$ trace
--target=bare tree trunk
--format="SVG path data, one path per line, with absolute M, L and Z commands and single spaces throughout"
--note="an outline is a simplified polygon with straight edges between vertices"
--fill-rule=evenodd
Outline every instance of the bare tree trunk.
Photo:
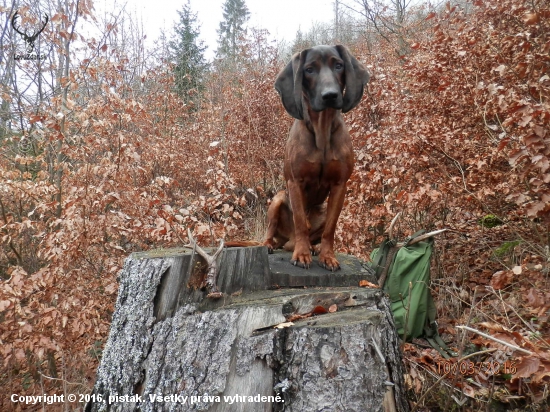
M 62 74 L 58 80 L 58 85 L 62 87 L 61 104 L 61 108 L 63 117 L 60 122 L 60 133 L 64 139 L 58 139 L 56 145 L 56 165 L 54 168 L 54 183 L 57 189 L 55 198 L 57 205 L 56 216 L 60 217 L 62 213 L 62 188 L 63 166 L 65 157 L 62 151 L 63 141 L 66 137 L 67 132 L 66 127 L 66 116 L 68 112 L 67 106 L 68 92 L 70 83 L 69 79 L 70 69 L 70 47 L 78 17 L 79 10 L 78 9 L 80 0 L 77 0 L 75 7 L 75 16 L 72 25 L 69 37 L 64 41 L 64 55 L 59 58 L 64 63 L 60 65 L 60 74 Z M 65 0 L 64 10 L 69 14 L 69 5 L 68 0 Z M 64 27 L 66 30 L 68 27 Z M 66 84 L 64 87 L 64 81 Z
M 264 247 L 226 249 L 222 255 L 218 285 L 225 297 L 217 300 L 205 299 L 206 293 L 200 289 L 206 269 L 201 258 L 184 249 L 134 254 L 128 258 L 121 273 L 119 294 L 109 336 L 98 371 L 96 384 L 86 411 L 187 411 L 196 410 L 221 411 L 362 411 L 407 411 L 399 344 L 388 301 L 380 289 L 358 288 L 359 280 L 376 281 L 371 270 L 352 256 L 339 256 L 342 270 L 334 274 L 318 267 L 307 270 L 296 268 L 289 263 L 290 253 L 282 252 L 268 256 Z

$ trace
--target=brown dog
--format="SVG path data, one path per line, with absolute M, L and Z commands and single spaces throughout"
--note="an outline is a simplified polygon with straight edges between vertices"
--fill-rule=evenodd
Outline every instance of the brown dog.
M 353 170 L 354 158 L 350 136 L 341 114 L 353 109 L 361 100 L 364 86 L 369 80 L 368 72 L 349 52 L 343 45 L 331 46 L 317 46 L 294 55 L 290 63 L 279 73 L 275 85 L 286 111 L 296 119 L 291 129 L 287 143 L 284 162 L 284 176 L 287 183 L 287 191 L 278 192 L 268 210 L 268 229 L 264 243 L 271 252 L 280 246 L 293 251 L 291 263 L 308 269 L 312 260 L 313 245 L 320 242 L 319 265 L 331 271 L 340 269 L 333 247 L 336 224 L 343 206 L 347 182 Z

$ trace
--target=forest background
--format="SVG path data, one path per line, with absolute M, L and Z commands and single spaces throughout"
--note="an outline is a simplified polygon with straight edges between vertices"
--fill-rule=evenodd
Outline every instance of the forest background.
M 337 250 L 367 259 L 394 215 L 402 213 L 396 229 L 401 240 L 419 229 L 451 229 L 437 238 L 432 268 L 432 292 L 439 309 L 439 331 L 463 356 L 482 351 L 473 360 L 501 365 L 490 373 L 463 373 L 458 369 L 446 371 L 437 351 L 423 345 L 403 344 L 411 404 L 418 410 L 491 410 L 495 408 L 545 410 L 550 376 L 549 311 L 550 225 L 550 2 L 546 0 L 474 0 L 433 4 L 395 0 L 336 0 L 333 23 L 316 23 L 306 32 L 298 32 L 293 42 L 277 42 L 264 30 L 247 26 L 249 14 L 244 0 L 225 0 L 215 60 L 206 62 L 198 19 L 188 3 L 182 6 L 173 35 L 162 34 L 152 47 L 146 47 L 143 28 L 122 8 L 100 17 L 95 14 L 92 0 L 39 1 L 33 6 L 6 0 L 0 6 L 0 237 L 0 364 L 1 410 L 23 406 L 11 404 L 8 394 L 89 393 L 108 332 L 118 286 L 117 274 L 130 252 L 185 245 L 188 227 L 204 247 L 223 239 L 263 240 L 269 199 L 285 185 L 282 176 L 283 149 L 291 121 L 273 88 L 274 78 L 293 53 L 316 44 L 345 44 L 373 75 L 360 105 L 346 116 L 357 158 L 336 236 Z M 29 51 L 10 23 L 17 10 L 16 28 L 31 35 L 50 16 L 32 51 L 44 59 L 17 59 Z M 479 334 L 456 329 L 459 324 L 469 326 L 527 350 L 496 359 L 505 347 Z M 96 35 L 82 34 L 91 25 L 97 28 Z M 74 410 L 78 405 L 66 403 L 59 410 Z

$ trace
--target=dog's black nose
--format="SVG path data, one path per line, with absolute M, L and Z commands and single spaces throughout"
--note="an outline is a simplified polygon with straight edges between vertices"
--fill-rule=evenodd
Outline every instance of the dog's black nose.
M 335 91 L 333 90 L 329 90 L 322 93 L 322 98 L 324 101 L 328 101 L 337 99 L 338 95 L 339 94 Z

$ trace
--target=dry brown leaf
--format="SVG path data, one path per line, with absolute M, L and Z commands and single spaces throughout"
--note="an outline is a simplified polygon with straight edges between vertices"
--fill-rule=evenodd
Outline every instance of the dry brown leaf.
M 322 306 L 318 305 L 311 311 L 311 314 L 323 314 L 327 313 L 327 309 Z
M 538 308 L 542 307 L 546 305 L 546 301 L 543 296 L 542 293 L 534 288 L 530 288 L 526 296 L 525 297 L 530 307 L 537 308 Z
M 531 382 L 535 383 L 539 383 L 546 382 L 550 381 L 550 370 L 546 369 L 542 371 L 535 373 L 531 378 Z
M 10 300 L 1 300 L 0 303 L 0 312 L 4 311 L 6 309 L 10 306 L 11 302 Z
M 526 24 L 531 25 L 533 25 L 539 23 L 540 19 L 539 15 L 536 13 L 528 13 L 524 16 L 523 20 Z
M 491 322 L 482 322 L 477 325 L 482 326 L 492 331 L 497 332 L 507 332 L 511 331 L 509 329 L 504 327 L 503 325 Z
M 541 363 L 539 358 L 531 356 L 524 357 L 520 357 L 516 364 L 517 372 L 513 375 L 514 379 L 519 378 L 528 378 L 537 372 Z
M 465 384 L 462 389 L 462 392 L 467 396 L 473 398 L 475 397 L 475 391 L 473 387 L 467 384 Z
M 111 294 L 116 293 L 117 289 L 118 289 L 118 285 L 114 282 L 111 283 L 105 287 L 105 291 L 107 294 Z
M 378 288 L 379 288 L 379 286 L 370 282 L 366 280 L 360 280 L 359 285 L 361 287 Z
M 292 322 L 310 317 L 312 316 L 312 313 L 307 313 L 305 314 L 294 314 L 287 316 L 286 320 L 289 322 Z
M 513 345 L 519 346 L 517 345 L 524 340 L 523 338 L 519 333 L 515 332 L 498 332 L 492 335 L 492 336 L 496 338 L 504 341 Z
M 505 270 L 506 271 L 501 271 L 495 272 L 491 278 L 490 284 L 495 290 L 499 290 L 503 289 L 512 283 L 513 277 L 513 275 L 511 271 Z

